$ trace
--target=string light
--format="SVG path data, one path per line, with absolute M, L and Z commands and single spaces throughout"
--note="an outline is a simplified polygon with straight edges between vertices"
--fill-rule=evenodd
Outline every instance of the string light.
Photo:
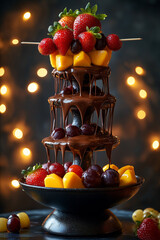
M 37 75 L 40 77 L 45 77 L 46 76 L 48 72 L 46 68 L 39 68 L 37 71 Z
M 6 105 L 5 104 L 1 104 L 0 107 L 0 113 L 5 113 L 6 111 Z
M 133 76 L 129 76 L 127 79 L 127 83 L 129 86 L 133 86 L 135 83 L 135 78 Z
M 0 93 L 1 95 L 5 95 L 7 92 L 7 86 L 6 85 L 2 85 L 0 89 Z
M 144 69 L 142 67 L 138 66 L 135 68 L 135 72 L 139 75 L 144 75 Z
M 146 116 L 146 112 L 143 110 L 139 110 L 137 113 L 137 117 L 141 120 L 145 118 Z
M 31 15 L 31 13 L 29 12 L 25 12 L 23 15 L 23 20 L 26 21 L 30 19 Z
M 18 139 L 21 139 L 23 137 L 23 133 L 21 129 L 15 128 L 12 133 L 13 133 L 13 136 Z
M 19 42 L 19 40 L 17 39 L 13 39 L 12 42 L 13 45 L 17 45 Z
M 0 67 L 0 77 L 2 77 L 5 73 L 5 69 L 2 67 Z
M 33 82 L 29 84 L 27 88 L 30 93 L 33 93 L 37 91 L 39 87 L 39 85 L 35 82 Z
M 31 155 L 31 150 L 28 148 L 23 148 L 22 151 L 23 155 L 27 157 Z
M 157 140 L 153 141 L 152 146 L 153 149 L 155 150 L 159 148 L 159 142 L 160 141 Z
M 21 187 L 20 186 L 19 182 L 17 181 L 19 180 L 15 180 L 15 179 L 11 181 L 11 183 L 12 187 L 17 188 Z
M 139 96 L 142 98 L 146 98 L 147 96 L 147 92 L 143 89 L 142 88 L 139 92 Z

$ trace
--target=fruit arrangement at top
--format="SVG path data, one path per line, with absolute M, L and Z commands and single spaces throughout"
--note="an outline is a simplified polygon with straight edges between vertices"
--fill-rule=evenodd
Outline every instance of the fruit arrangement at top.
M 105 36 L 102 32 L 101 25 L 100 21 L 105 19 L 108 16 L 105 14 L 96 14 L 97 10 L 97 4 L 92 7 L 89 2 L 84 9 L 76 10 L 74 12 L 70 9 L 67 13 L 67 7 L 59 15 L 60 19 L 58 22 L 54 22 L 48 29 L 49 35 L 53 36 L 53 38 L 46 38 L 42 40 L 39 44 L 38 48 L 39 52 L 43 55 L 49 55 L 51 66 L 59 71 L 64 70 L 71 66 L 75 66 L 90 67 L 94 65 L 97 66 L 108 66 L 109 62 L 111 58 L 112 52 L 121 49 L 122 43 L 119 38 L 116 34 L 112 34 Z

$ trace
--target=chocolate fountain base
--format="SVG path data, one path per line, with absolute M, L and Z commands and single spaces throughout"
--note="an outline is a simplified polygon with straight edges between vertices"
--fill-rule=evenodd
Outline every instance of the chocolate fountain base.
M 48 232 L 53 234 L 69 236 L 89 236 L 104 235 L 113 233 L 117 232 L 121 232 L 121 224 L 117 217 L 109 210 L 106 210 L 100 214 L 95 214 L 93 208 L 93 214 L 89 213 L 74 214 L 70 213 L 62 212 L 58 210 L 55 210 L 49 214 L 42 224 L 42 227 Z

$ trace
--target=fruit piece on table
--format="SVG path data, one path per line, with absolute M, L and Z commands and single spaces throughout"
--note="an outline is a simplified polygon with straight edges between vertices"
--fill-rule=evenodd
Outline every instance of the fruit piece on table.
M 152 218 L 147 218 L 143 220 L 140 226 L 137 230 L 137 235 L 139 239 L 144 240 L 156 240 L 160 239 L 160 231 L 158 227 L 158 224 L 156 220 Z
M 43 55 L 47 55 L 51 54 L 56 51 L 56 46 L 51 38 L 46 38 L 42 40 L 41 41 L 38 46 L 38 48 L 39 52 Z
M 64 56 L 60 55 L 56 55 L 56 67 L 58 71 L 61 71 L 66 69 L 71 66 L 72 66 L 73 62 L 73 57 L 68 55 Z
M 71 165 L 68 169 L 67 173 L 68 172 L 73 172 L 77 174 L 80 178 L 82 177 L 83 169 L 78 165 Z
M 109 56 L 107 51 L 105 50 L 94 50 L 88 53 L 91 59 L 92 64 L 100 66 L 108 66 L 109 62 Z
M 53 163 L 49 166 L 49 174 L 53 173 L 59 176 L 59 177 L 63 177 L 65 173 L 64 167 L 59 163 L 57 162 Z
M 101 177 L 103 186 L 108 187 L 118 187 L 119 185 L 120 180 L 119 179 L 119 174 L 116 170 L 112 169 L 110 169 L 106 170 L 106 171 L 102 173 Z
M 118 167 L 116 165 L 112 164 L 110 164 L 110 168 L 115 170 L 118 171 Z M 108 164 L 104 166 L 103 169 L 104 173 L 108 168 L 109 170 L 109 164 Z
M 69 172 L 65 174 L 63 178 L 64 189 L 65 188 L 85 188 L 82 182 L 82 180 L 76 173 L 72 172 Z
M 77 54 L 73 56 L 73 66 L 79 66 L 90 67 L 91 65 L 91 60 L 89 56 L 83 51 L 82 51 Z
M 57 175 L 54 173 L 53 173 L 49 175 L 44 179 L 45 185 L 45 187 L 58 188 L 63 188 L 63 182 L 62 178 Z
M 99 174 L 100 173 L 90 168 L 88 168 L 84 173 L 83 171 L 82 177 L 82 181 L 85 187 L 90 188 L 94 188 L 101 187 L 101 175 Z
M 132 218 L 135 223 L 138 221 L 140 221 L 140 223 L 143 219 L 143 210 L 142 209 L 138 209 L 134 211 L 132 215 Z
M 6 232 L 7 230 L 7 219 L 2 217 L 0 219 L 0 232 Z
M 127 165 L 118 169 L 119 174 L 120 178 L 124 172 L 129 169 L 134 171 L 134 167 L 130 165 Z
M 28 215 L 24 212 L 21 212 L 16 215 L 18 216 L 20 220 L 20 224 L 21 228 L 29 228 L 30 224 L 30 220 Z
M 74 21 L 77 16 L 76 11 L 78 10 L 76 10 L 73 12 L 71 8 L 67 13 L 67 8 L 63 8 L 65 9 L 59 14 L 60 19 L 59 22 L 61 25 L 61 26 L 65 27 L 66 25 L 70 28 L 73 29 L 73 25 Z
M 7 222 L 7 228 L 9 232 L 18 233 L 20 230 L 20 221 L 19 217 L 15 214 L 13 214 L 9 216 Z
M 124 186 L 137 183 L 137 181 L 134 170 L 129 169 L 125 171 L 120 178 L 120 186 Z
M 50 61 L 51 66 L 54 68 L 56 68 L 56 55 L 60 54 L 59 53 L 59 52 L 57 49 L 55 52 L 49 55 Z
M 108 48 L 114 51 L 115 51 L 119 50 L 122 46 L 122 40 L 121 42 L 118 36 L 119 35 L 114 34 L 111 34 L 107 36 L 106 39 Z
M 71 52 L 74 54 L 76 54 L 80 52 L 81 50 L 82 52 L 82 46 L 79 40 L 77 39 L 78 40 L 73 40 L 71 44 Z

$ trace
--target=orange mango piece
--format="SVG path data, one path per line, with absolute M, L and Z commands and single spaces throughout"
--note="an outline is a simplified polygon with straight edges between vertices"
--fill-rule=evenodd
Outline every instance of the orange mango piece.
M 116 170 L 118 173 L 118 167 L 116 165 L 112 164 L 111 163 L 110 168 Z M 108 168 L 109 170 L 109 164 L 108 164 L 104 166 L 103 169 L 104 173 Z
M 108 66 L 109 62 L 109 56 L 107 51 L 105 50 L 94 50 L 88 53 L 91 59 L 92 64 L 100 66 Z
M 60 54 L 59 53 L 57 49 L 56 51 L 49 55 L 50 61 L 51 66 L 54 68 L 56 68 L 56 55 Z
M 82 180 L 76 173 L 72 172 L 69 172 L 65 174 L 63 178 L 63 182 L 64 188 L 85 188 L 82 182 Z
M 70 48 L 69 48 L 66 54 L 66 55 L 71 56 L 73 56 L 74 55 L 71 50 Z
M 134 170 L 129 169 L 127 170 L 126 170 L 120 178 L 120 186 L 124 186 L 137 183 L 137 181 Z
M 110 61 L 112 54 L 112 50 L 109 49 L 107 45 L 105 48 L 105 50 L 108 52 L 109 60 Z
M 73 65 L 75 66 L 79 66 L 90 67 L 91 65 L 91 61 L 89 55 L 88 57 L 88 53 L 87 55 L 84 51 L 83 51 L 79 52 L 80 53 L 74 55 L 73 58 Z
M 71 66 L 72 66 L 73 62 L 73 57 L 68 55 L 62 56 L 64 55 L 56 55 L 56 67 L 58 71 L 61 71 L 66 69 Z
M 125 171 L 129 169 L 134 171 L 134 167 L 130 165 L 127 165 L 123 167 L 118 170 L 119 176 L 121 177 Z
M 51 174 L 46 176 L 45 180 L 44 178 L 45 187 L 58 188 L 64 188 L 63 183 L 63 182 L 62 178 L 57 175 L 53 173 Z

